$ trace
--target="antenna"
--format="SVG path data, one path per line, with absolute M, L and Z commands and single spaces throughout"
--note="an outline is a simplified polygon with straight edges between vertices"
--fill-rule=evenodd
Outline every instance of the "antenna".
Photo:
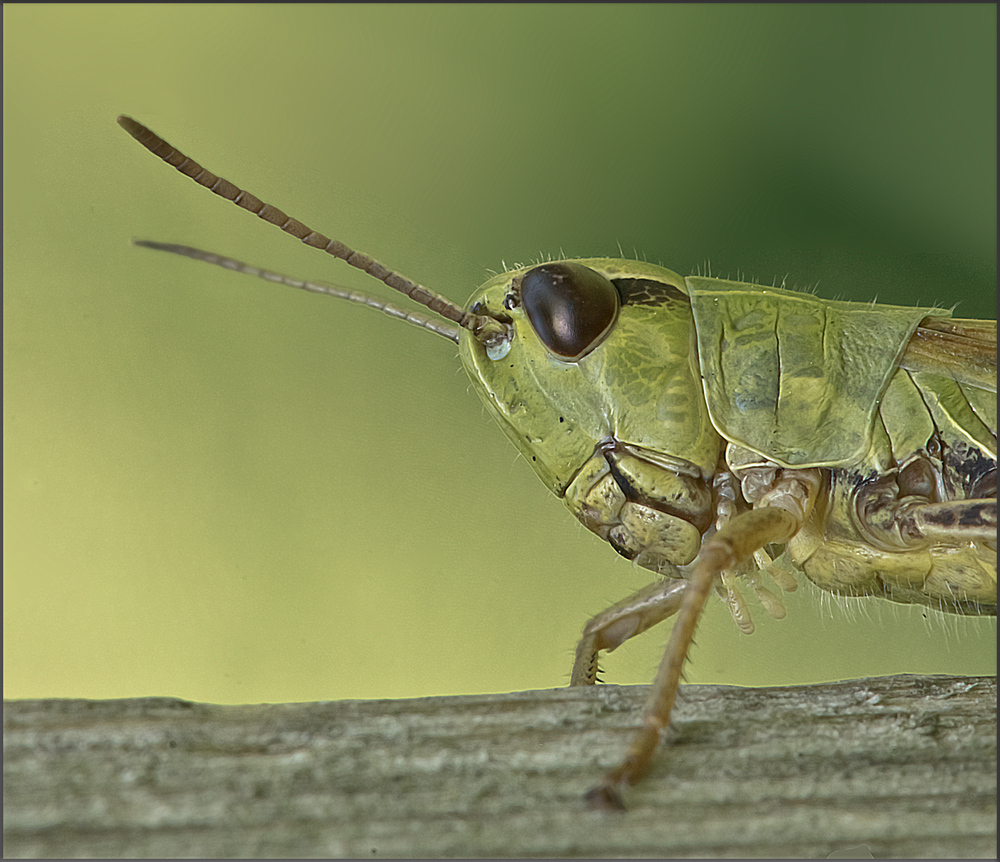
M 365 272 L 441 316 L 471 331 L 480 340 L 494 339 L 501 324 L 481 315 L 468 314 L 456 304 L 398 273 L 388 269 L 374 259 L 312 229 L 273 206 L 210 172 L 165 141 L 148 128 L 130 117 L 121 114 L 117 121 L 129 134 L 152 153 L 212 192 L 251 212 L 308 245 L 322 250 Z M 337 296 L 377 308 L 393 316 L 403 318 L 457 341 L 457 330 L 451 335 L 451 328 L 443 325 L 438 329 L 427 325 L 425 316 L 412 314 L 375 298 L 360 293 L 303 282 L 192 248 L 143 241 L 136 244 L 181 254 L 293 286 Z
M 256 267 L 232 258 L 183 245 L 143 240 L 133 240 L 134 245 L 184 256 L 268 281 L 315 293 L 328 295 L 373 308 L 389 316 L 421 327 L 458 343 L 460 328 L 434 317 L 389 303 L 373 295 L 336 285 L 297 279 L 280 273 Z

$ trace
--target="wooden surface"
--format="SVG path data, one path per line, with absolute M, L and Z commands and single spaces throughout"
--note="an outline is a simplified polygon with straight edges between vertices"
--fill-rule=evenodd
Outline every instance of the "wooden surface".
M 587 811 L 580 796 L 622 754 L 645 694 L 645 687 L 604 686 L 491 695 L 386 701 L 220 706 L 170 699 L 8 701 L 4 718 L 4 856 L 9 857 L 331 856 L 336 857 L 674 856 L 923 857 L 996 856 L 996 679 L 899 676 L 793 688 L 684 687 L 670 744 L 662 746 L 646 781 L 625 793 L 626 813 Z

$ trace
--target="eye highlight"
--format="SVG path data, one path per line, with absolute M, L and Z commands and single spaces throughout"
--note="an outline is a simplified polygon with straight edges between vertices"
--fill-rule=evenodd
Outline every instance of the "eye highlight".
M 532 328 L 547 349 L 563 360 L 572 361 L 580 359 L 599 345 L 606 337 L 616 321 L 620 304 L 620 297 L 613 283 L 596 271 L 580 264 L 562 262 L 541 265 L 525 273 L 520 284 L 521 303 Z

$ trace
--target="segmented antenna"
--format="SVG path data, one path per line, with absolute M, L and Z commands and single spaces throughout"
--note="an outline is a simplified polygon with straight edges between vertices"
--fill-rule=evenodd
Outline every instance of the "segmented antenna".
M 238 205 L 300 240 L 305 244 L 322 250 L 365 272 L 441 316 L 471 330 L 477 329 L 477 316 L 467 315 L 462 308 L 423 286 L 385 267 L 375 260 L 317 232 L 273 206 L 264 202 L 230 182 L 213 174 L 172 146 L 142 124 L 122 114 L 117 121 L 128 133 L 151 152 L 210 191 Z M 378 308 L 377 300 L 354 299 Z M 151 247 L 164 248 L 155 244 Z
M 271 282 L 315 293 L 328 295 L 371 307 L 388 315 L 428 330 L 458 343 L 460 328 L 420 312 L 398 306 L 366 293 L 331 284 L 298 279 L 279 273 L 261 268 L 224 256 L 183 245 L 142 240 L 132 240 L 138 246 L 177 254 Z

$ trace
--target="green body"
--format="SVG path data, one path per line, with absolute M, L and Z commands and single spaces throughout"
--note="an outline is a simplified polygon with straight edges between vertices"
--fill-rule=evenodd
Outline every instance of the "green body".
M 936 478 L 930 502 L 966 499 L 976 481 L 996 462 L 996 393 L 930 374 L 909 374 L 898 366 L 915 328 L 927 317 L 949 318 L 950 311 L 822 300 L 809 294 L 709 278 L 687 277 L 644 262 L 610 259 L 575 260 L 615 283 L 623 299 L 614 327 L 594 349 L 572 362 L 557 357 L 540 341 L 521 308 L 510 300 L 527 268 L 501 274 L 480 288 L 467 307 L 508 318 L 514 335 L 503 358 L 490 359 L 480 342 L 463 330 L 460 346 L 463 363 L 492 414 L 542 480 L 586 526 L 644 567 L 671 574 L 695 557 L 704 534 L 720 521 L 718 484 L 725 474 L 742 483 L 757 469 L 824 468 L 825 486 L 810 523 L 787 546 L 792 562 L 820 586 L 842 593 L 920 602 L 959 612 L 996 612 L 996 548 L 965 540 L 957 530 L 953 542 L 924 547 L 894 547 L 857 514 L 858 496 L 917 460 L 928 463 Z M 736 509 L 753 504 L 737 498 Z

